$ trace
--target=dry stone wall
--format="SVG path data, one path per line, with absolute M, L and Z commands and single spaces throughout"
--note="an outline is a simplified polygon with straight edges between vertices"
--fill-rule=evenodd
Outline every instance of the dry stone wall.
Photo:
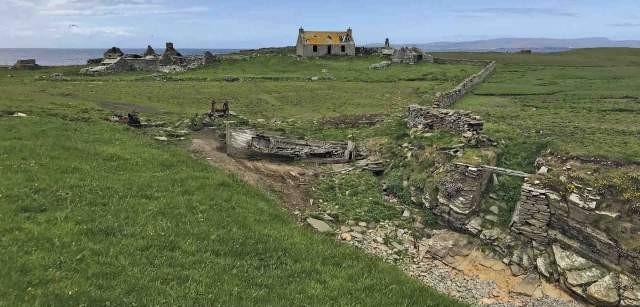
M 489 62 L 481 71 L 467 78 L 453 89 L 446 92 L 440 92 L 436 93 L 433 102 L 433 106 L 439 108 L 448 108 L 456 102 L 460 100 L 478 84 L 484 82 L 489 75 L 494 71 L 496 66 L 496 62 Z M 468 60 L 459 60 L 462 61 L 470 61 Z
M 465 140 L 465 144 L 473 146 L 482 146 L 491 145 L 492 141 L 488 137 L 482 133 L 484 127 L 483 122 L 479 116 L 474 116 L 471 112 L 460 110 L 442 109 L 430 107 L 426 107 L 415 105 L 408 106 L 408 128 L 414 128 L 442 130 L 461 135 Z
M 452 164 L 447 167 L 445 178 L 440 183 L 438 189 L 438 194 L 433 197 L 426 194 L 423 200 L 426 206 L 431 208 L 433 213 L 439 216 L 453 228 L 463 231 L 472 218 L 476 216 L 481 204 L 481 196 L 489 181 L 490 173 L 481 169 L 469 166 Z
M 538 242 L 544 243 L 548 242 L 548 230 L 551 217 L 551 212 L 549 203 L 551 198 L 559 200 L 559 196 L 553 192 L 538 188 L 526 183 L 522 186 L 521 197 L 514 212 L 511 224 L 511 229 L 516 233 Z
M 436 57 L 433 59 L 435 64 L 447 64 L 468 65 L 478 65 L 485 66 L 491 63 L 491 61 L 481 60 L 466 59 L 444 58 L 440 58 Z

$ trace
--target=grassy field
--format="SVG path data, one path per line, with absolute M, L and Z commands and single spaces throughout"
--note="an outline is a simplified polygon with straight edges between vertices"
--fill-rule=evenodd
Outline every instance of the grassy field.
M 297 65 L 288 57 L 251 59 L 182 74 L 155 76 L 143 72 L 91 78 L 77 74 L 78 66 L 34 71 L 0 71 L 0 195 L 0 306 L 28 306 L 109 305 L 124 306 L 169 305 L 404 306 L 454 306 L 459 304 L 423 286 L 400 271 L 347 246 L 301 228 L 279 208 L 277 199 L 193 158 L 180 144 L 156 143 L 146 133 L 102 121 L 113 112 L 139 111 L 141 116 L 156 119 L 181 119 L 190 113 L 206 111 L 210 97 L 231 98 L 233 110 L 251 119 L 293 118 L 310 123 L 322 117 L 347 114 L 389 112 L 400 115 L 407 104 L 428 99 L 436 89 L 447 88 L 461 80 L 476 67 L 419 65 L 393 68 L 385 71 L 369 71 L 366 64 L 376 62 L 375 57 L 346 60 L 313 60 L 302 63 L 303 73 L 278 68 L 280 64 Z M 322 68 L 332 72 L 336 80 L 304 81 L 311 74 L 322 74 Z M 247 80 L 228 84 L 218 80 L 229 73 Z M 55 72 L 65 73 L 65 81 L 38 80 Z M 29 114 L 29 118 L 4 116 L 17 111 Z M 283 74 L 290 80 L 275 80 Z
M 56 68 L 44 71 L 9 72 L 0 74 L 0 90 L 5 94 L 0 99 L 3 108 L 33 113 L 45 112 L 65 115 L 70 113 L 105 113 L 105 108 L 123 112 L 136 108 L 140 110 L 142 116 L 182 116 L 196 112 L 203 113 L 209 108 L 208 102 L 213 98 L 225 98 L 230 100 L 232 110 L 251 119 L 286 119 L 311 120 L 323 117 L 364 113 L 402 113 L 406 105 L 413 103 L 428 103 L 435 92 L 449 88 L 477 70 L 475 66 L 453 65 L 398 65 L 382 71 L 368 69 L 369 65 L 381 60 L 376 57 L 364 57 L 337 59 L 312 59 L 301 61 L 289 56 L 264 56 L 247 59 L 224 62 L 216 66 L 167 76 L 138 72 L 99 77 L 78 76 L 78 67 Z M 66 77 L 66 81 L 33 81 L 37 76 L 47 76 L 55 72 L 62 72 Z M 232 83 L 221 81 L 226 74 L 240 77 L 245 81 Z M 305 79 L 312 76 L 325 77 L 330 76 L 336 80 L 309 81 Z
M 566 155 L 587 156 L 601 156 L 615 160 L 640 161 L 640 126 L 637 121 L 640 116 L 640 49 L 622 49 L 586 49 L 554 54 L 536 54 L 532 55 L 493 53 L 446 53 L 439 56 L 459 58 L 490 59 L 498 61 L 497 70 L 488 81 L 481 85 L 469 96 L 453 107 L 470 110 L 484 117 L 488 133 L 505 143 L 503 165 L 532 171 L 533 161 L 540 151 L 549 148 L 554 152 Z
M 0 122 L 0 172 L 0 229 L 0 306 L 35 305 L 59 306 L 80 305 L 209 305 L 236 306 L 240 305 L 451 306 L 454 302 L 422 286 L 402 273 L 349 247 L 298 228 L 278 206 L 276 200 L 201 162 L 194 160 L 182 148 L 151 142 L 147 137 L 128 128 L 98 121 L 74 122 L 51 118 L 23 118 L 1 117 Z

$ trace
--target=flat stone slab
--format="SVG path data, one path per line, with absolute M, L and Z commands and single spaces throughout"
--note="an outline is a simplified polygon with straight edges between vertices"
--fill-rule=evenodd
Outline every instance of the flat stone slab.
M 572 252 L 562 249 L 559 245 L 555 244 L 553 246 L 553 250 L 555 257 L 556 262 L 560 268 L 564 271 L 581 270 L 594 266 L 593 263 L 583 258 Z
M 538 276 L 534 274 L 531 274 L 526 277 L 519 283 L 514 286 L 510 291 L 511 293 L 529 296 L 533 296 L 533 295 L 540 284 L 540 281 Z
M 618 304 L 620 298 L 619 298 L 617 286 L 617 274 L 611 272 L 610 274 L 601 279 L 587 288 L 586 295 L 587 293 L 587 298 L 591 300 L 599 305 L 610 306 L 614 306 Z
M 578 286 L 595 282 L 602 278 L 607 274 L 602 270 L 596 267 L 578 271 L 572 271 L 566 272 L 566 278 L 568 283 L 573 286 Z
M 598 204 L 594 201 L 584 201 L 581 196 L 575 193 L 572 193 L 569 197 L 569 201 L 574 204 L 584 209 L 589 210 L 593 210 L 596 208 L 596 204 Z
M 331 227 L 325 222 L 317 219 L 311 218 L 307 218 L 307 223 L 317 231 L 321 233 L 324 233 L 333 231 Z

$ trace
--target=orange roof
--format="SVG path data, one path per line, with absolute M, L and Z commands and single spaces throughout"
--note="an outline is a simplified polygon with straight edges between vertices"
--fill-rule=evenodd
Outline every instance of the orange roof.
M 308 44 L 319 45 L 326 45 L 335 44 L 348 43 L 354 41 L 348 36 L 348 32 L 335 32 L 313 31 L 304 31 L 302 35 L 303 35 L 304 43 Z

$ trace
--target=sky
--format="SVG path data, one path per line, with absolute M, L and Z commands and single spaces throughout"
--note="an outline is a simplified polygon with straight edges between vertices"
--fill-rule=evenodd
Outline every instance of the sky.
M 294 45 L 301 25 L 308 30 L 344 30 L 351 26 L 357 44 L 382 43 L 387 36 L 393 43 L 423 43 L 441 41 L 461 41 L 511 37 L 575 38 L 590 37 L 606 37 L 618 40 L 640 40 L 640 0 L 508 0 L 460 0 L 456 1 L 434 0 L 322 0 L 316 1 L 290 0 L 76 0 L 0 0 L 0 48 L 104 48 L 112 46 L 127 48 L 162 47 L 166 41 L 171 41 L 179 48 L 250 48 Z

